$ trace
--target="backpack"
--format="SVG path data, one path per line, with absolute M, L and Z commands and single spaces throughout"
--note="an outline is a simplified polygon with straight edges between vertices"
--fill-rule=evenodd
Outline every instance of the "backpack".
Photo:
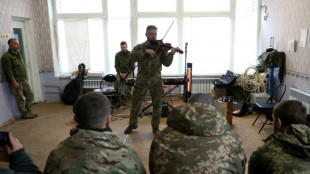
M 77 77 L 73 79 L 65 86 L 62 96 L 62 101 L 66 104 L 70 105 L 74 105 L 77 100 L 82 93 L 82 89 L 79 88 L 83 88 L 83 81 L 84 77 L 85 65 L 82 63 L 78 65 L 79 73 Z
M 73 79 L 65 86 L 62 96 L 62 101 L 66 104 L 70 105 L 74 105 L 79 96 L 80 92 L 79 82 L 78 77 L 77 77 Z

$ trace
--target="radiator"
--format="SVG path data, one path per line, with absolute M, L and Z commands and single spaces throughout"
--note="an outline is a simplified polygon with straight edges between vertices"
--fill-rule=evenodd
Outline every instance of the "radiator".
M 86 89 L 98 89 L 100 88 L 100 84 L 102 79 L 101 77 L 87 77 L 87 78 L 83 80 L 83 88 Z M 103 81 L 102 86 L 103 87 L 113 87 L 113 84 L 109 82 Z
M 191 94 L 204 93 L 208 93 L 212 90 L 214 85 L 212 84 L 213 80 L 217 79 L 221 76 L 203 76 L 201 77 L 193 77 L 192 80 L 192 85 Z M 184 86 L 182 86 L 181 89 L 181 94 L 183 94 Z
M 210 93 L 213 88 L 213 86 L 212 81 L 216 79 L 220 78 L 220 76 L 203 76 L 199 77 L 193 77 L 192 80 L 192 89 L 191 93 L 193 94 L 200 93 Z M 93 89 L 100 88 L 100 86 L 101 78 L 94 78 L 96 77 L 89 78 L 89 77 L 83 80 L 83 88 L 89 88 Z M 111 85 L 111 83 L 103 81 L 102 87 L 112 86 Z M 183 94 L 184 86 L 185 85 L 181 85 L 181 92 L 179 93 Z
M 299 90 L 295 88 L 291 88 L 290 91 L 289 100 L 298 100 L 302 102 L 306 107 L 307 111 L 307 114 L 310 114 L 310 94 L 307 93 Z

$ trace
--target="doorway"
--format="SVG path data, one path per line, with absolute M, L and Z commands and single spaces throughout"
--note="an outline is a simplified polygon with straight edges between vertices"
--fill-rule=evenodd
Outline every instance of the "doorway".
M 13 21 L 13 26 L 14 38 L 18 40 L 20 44 L 20 51 L 23 57 L 23 59 L 27 73 L 27 79 L 30 85 L 34 95 L 34 102 L 42 101 L 43 99 L 41 84 L 39 73 L 38 64 L 36 53 L 34 38 L 33 31 L 33 24 L 31 19 L 17 19 L 13 18 L 12 23 Z

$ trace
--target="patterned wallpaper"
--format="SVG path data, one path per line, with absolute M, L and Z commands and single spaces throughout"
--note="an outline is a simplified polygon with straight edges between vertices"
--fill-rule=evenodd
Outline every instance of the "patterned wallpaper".
M 262 20 L 262 48 L 264 49 L 269 47 L 269 41 L 270 37 L 274 37 L 274 47 L 280 51 L 285 52 L 286 56 L 286 69 L 288 73 L 292 74 L 296 74 L 303 77 L 310 77 L 310 39 L 309 35 L 310 23 L 310 0 L 263 0 L 262 4 L 267 6 L 267 10 L 268 16 L 266 21 Z M 308 29 L 308 34 L 306 47 L 303 48 L 299 47 L 299 43 L 302 29 Z M 296 52 L 291 52 L 287 51 L 287 47 L 289 39 L 293 39 L 297 41 Z M 261 11 L 264 13 L 264 10 Z
M 49 19 L 48 12 L 48 4 L 47 0 L 0 0 L 0 15 L 1 13 L 0 22 L 0 33 L 8 34 L 9 32 L 13 37 L 13 30 L 12 17 L 17 17 L 22 18 L 33 19 L 33 26 L 35 34 L 35 44 L 38 61 L 39 71 L 48 70 L 53 70 L 53 66 L 52 51 L 50 33 Z M 8 48 L 7 43 L 8 38 L 0 38 L 0 57 L 6 52 Z M 3 78 L 2 66 L 0 67 L 2 76 Z

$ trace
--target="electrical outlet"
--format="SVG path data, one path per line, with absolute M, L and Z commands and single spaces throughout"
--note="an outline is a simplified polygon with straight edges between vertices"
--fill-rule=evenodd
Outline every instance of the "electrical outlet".
M 5 38 L 5 34 L 1 34 L 1 37 L 2 39 Z
M 7 34 L 7 38 L 11 38 L 11 34 Z

